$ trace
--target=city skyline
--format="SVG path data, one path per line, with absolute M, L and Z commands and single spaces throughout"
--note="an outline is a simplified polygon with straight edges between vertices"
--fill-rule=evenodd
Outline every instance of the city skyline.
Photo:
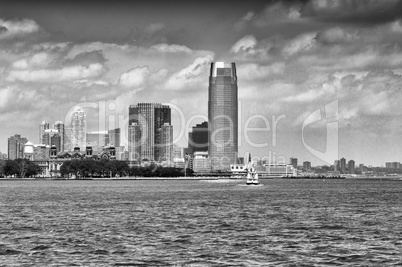
M 144 102 L 159 102 L 178 106 L 188 119 L 196 115 L 208 116 L 208 75 L 210 63 L 219 61 L 236 62 L 239 92 L 239 128 L 243 129 L 248 119 L 255 115 L 262 116 L 249 122 L 249 128 L 268 128 L 263 118 L 268 118 L 270 130 L 251 133 L 248 142 L 243 134 L 239 136 L 239 156 L 248 151 L 254 155 L 265 156 L 270 152 L 287 159 L 293 157 L 319 165 L 325 164 L 306 149 L 302 141 L 302 123 L 309 115 L 333 101 L 338 100 L 339 156 L 331 161 L 344 157 L 367 165 L 382 166 L 387 162 L 402 162 L 401 137 L 402 127 L 400 106 L 402 102 L 402 42 L 401 1 L 359 1 L 352 4 L 348 1 L 249 1 L 228 8 L 227 3 L 214 4 L 214 10 L 207 3 L 155 2 L 135 4 L 125 1 L 80 3 L 76 1 L 55 5 L 48 1 L 35 2 L 23 1 L 11 2 L 3 1 L 0 5 L 0 67 L 2 75 L 0 82 L 0 121 L 2 128 L 0 135 L 0 152 L 7 153 L 7 139 L 17 133 L 29 140 L 39 140 L 38 123 L 44 120 L 51 122 L 63 119 L 71 107 L 84 102 L 113 104 L 116 109 L 107 109 L 108 115 L 127 114 L 129 104 Z M 325 123 L 318 122 L 305 129 L 305 142 L 318 150 L 325 150 Z M 97 114 L 88 110 L 88 131 L 98 131 Z M 180 128 L 179 114 L 172 111 L 173 134 L 177 135 Z M 272 115 L 286 117 L 278 121 L 274 141 Z M 186 133 L 178 145 L 187 146 Z M 189 128 L 206 120 L 201 119 L 190 124 Z M 249 144 L 268 144 L 262 148 Z

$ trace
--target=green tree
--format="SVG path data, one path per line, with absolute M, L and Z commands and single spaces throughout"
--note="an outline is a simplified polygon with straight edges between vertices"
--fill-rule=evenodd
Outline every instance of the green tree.
M 4 167 L 4 174 L 7 176 L 18 176 L 20 175 L 19 170 L 20 172 L 20 167 L 18 163 L 16 161 L 12 160 L 7 160 Z
M 0 160 L 0 177 L 3 177 L 5 174 L 4 168 L 6 164 L 6 161 L 4 160 Z

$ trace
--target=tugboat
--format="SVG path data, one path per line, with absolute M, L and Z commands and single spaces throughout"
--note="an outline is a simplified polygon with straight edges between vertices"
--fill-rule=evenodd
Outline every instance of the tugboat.
M 247 172 L 247 178 L 246 185 L 259 185 L 258 174 L 255 168 L 254 169 L 254 165 L 251 161 L 251 154 L 249 157 L 249 161 L 246 168 Z

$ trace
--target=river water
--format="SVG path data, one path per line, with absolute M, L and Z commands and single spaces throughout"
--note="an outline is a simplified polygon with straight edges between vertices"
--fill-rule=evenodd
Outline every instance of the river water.
M 262 180 L 262 186 L 245 186 L 243 181 L 182 181 L 178 180 L 122 181 L 0 181 L 0 266 L 402 266 L 402 181 L 352 180 Z

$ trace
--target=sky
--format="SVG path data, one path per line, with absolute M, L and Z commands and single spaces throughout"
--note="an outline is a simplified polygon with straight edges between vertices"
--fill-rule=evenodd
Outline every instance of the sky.
M 64 121 L 69 111 L 77 105 L 85 106 L 88 114 L 88 132 L 127 126 L 128 105 L 143 102 L 157 102 L 171 105 L 175 139 L 180 146 L 187 146 L 187 132 L 192 126 L 203 121 L 208 115 L 208 80 L 210 63 L 216 61 L 235 62 L 237 67 L 240 123 L 239 153 L 251 152 L 252 156 L 267 157 L 276 162 L 295 157 L 301 162 L 308 160 L 314 165 L 329 164 L 341 157 L 366 165 L 383 166 L 386 161 L 402 161 L 402 2 L 390 0 L 353 1 L 349 0 L 287 1 L 243 1 L 235 4 L 231 1 L 17 1 L 0 1 L 0 152 L 7 152 L 7 137 L 18 133 L 34 143 L 39 143 L 39 124 L 43 119 L 52 123 L 59 120 Z

